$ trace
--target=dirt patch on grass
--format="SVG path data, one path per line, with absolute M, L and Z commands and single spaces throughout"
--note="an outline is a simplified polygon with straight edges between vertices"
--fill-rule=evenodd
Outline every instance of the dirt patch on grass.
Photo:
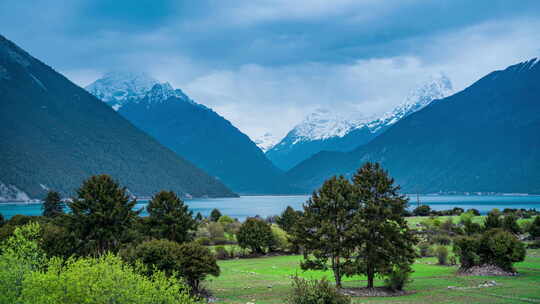
M 354 297 L 392 297 L 408 295 L 413 293 L 413 292 L 401 290 L 402 291 L 397 291 L 384 287 L 367 288 L 365 287 L 359 287 L 357 288 L 343 288 L 340 290 L 343 294 Z
M 462 269 L 458 270 L 458 275 L 469 276 L 518 276 L 517 272 L 514 272 L 506 271 L 499 267 L 494 265 L 484 265 L 480 266 L 474 266 L 470 268 L 466 269 Z

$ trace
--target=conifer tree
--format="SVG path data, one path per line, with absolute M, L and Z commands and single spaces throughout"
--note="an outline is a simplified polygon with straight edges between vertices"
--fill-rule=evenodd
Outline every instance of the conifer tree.
M 60 195 L 58 192 L 54 191 L 49 191 L 46 197 L 43 202 L 42 208 L 43 214 L 43 216 L 53 218 L 51 217 L 55 217 L 64 213 L 64 204 L 61 200 Z
M 108 251 L 117 251 L 121 244 L 125 240 L 137 217 L 141 210 L 135 211 L 133 209 L 137 200 L 130 200 L 125 188 L 120 187 L 119 184 L 108 175 L 97 175 L 89 178 L 83 184 L 77 191 L 77 196 L 68 204 L 71 211 L 68 224 L 68 229 L 73 232 L 79 241 L 79 253 L 84 254 L 102 254 Z
M 414 262 L 416 255 L 414 247 L 417 242 L 403 215 L 408 203 L 407 198 L 399 193 L 399 186 L 394 186 L 394 181 L 378 163 L 368 163 L 359 168 L 353 177 L 353 186 L 360 203 L 355 219 L 354 234 L 358 239 L 358 243 L 361 243 L 356 253 L 356 262 L 351 274 L 357 273 L 366 275 L 368 279 L 367 288 L 374 288 L 374 276 L 379 275 L 389 275 L 395 272 L 410 271 L 410 265 Z
M 192 216 L 193 214 L 178 196 L 173 191 L 161 191 L 153 197 L 147 207 L 150 222 L 151 232 L 156 238 L 165 239 L 181 243 L 183 242 L 190 241 L 192 238 L 191 232 L 197 229 L 197 222 Z
M 336 177 L 335 176 L 324 182 L 321 188 L 312 194 L 311 198 L 303 205 L 303 213 L 294 227 L 292 233 L 295 243 L 302 247 L 304 251 L 304 259 L 301 263 L 302 269 L 326 269 L 330 268 L 333 272 L 336 285 L 340 289 L 345 269 L 351 265 L 351 259 L 360 240 L 354 235 L 354 220 L 359 206 L 356 194 L 350 182 L 342 176 Z
M 213 222 L 217 222 L 222 215 L 220 211 L 216 208 L 214 208 L 211 212 L 209 219 L 209 220 Z
M 3 215 L 0 213 L 0 227 L 1 227 L 5 224 L 5 220 Z
M 287 207 L 283 212 L 277 219 L 277 223 L 282 229 L 288 233 L 290 233 L 291 232 L 293 227 L 296 223 L 300 216 L 300 212 L 295 210 L 290 206 L 287 206 Z

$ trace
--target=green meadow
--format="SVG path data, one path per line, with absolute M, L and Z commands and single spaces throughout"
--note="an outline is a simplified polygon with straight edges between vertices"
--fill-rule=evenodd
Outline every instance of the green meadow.
M 405 288 L 410 294 L 398 297 L 353 298 L 353 303 L 488 303 L 540 303 L 540 250 L 528 250 L 526 261 L 515 264 L 520 276 L 514 277 L 469 277 L 456 275 L 457 266 L 437 266 L 435 258 L 422 258 L 417 260 L 413 267 L 412 282 Z M 297 275 L 306 278 L 320 278 L 325 277 L 332 280 L 332 271 L 302 271 L 299 266 L 300 256 L 278 256 L 247 259 L 241 259 L 220 261 L 221 275 L 217 278 L 210 279 L 206 284 L 217 299 L 217 303 L 284 303 L 286 297 L 290 290 L 290 276 Z M 362 287 L 366 284 L 365 277 L 359 276 L 345 278 L 345 287 Z M 498 286 L 478 288 L 482 282 L 495 280 Z M 380 286 L 384 283 L 380 279 L 376 285 Z

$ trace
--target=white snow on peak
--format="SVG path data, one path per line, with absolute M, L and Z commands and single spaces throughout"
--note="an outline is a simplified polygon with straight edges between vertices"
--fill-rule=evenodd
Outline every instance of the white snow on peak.
M 86 87 L 85 89 L 96 97 L 110 105 L 117 112 L 124 104 L 130 102 L 138 103 L 142 101 L 147 102 L 148 105 L 165 101 L 172 97 L 175 97 L 195 104 L 192 100 L 179 89 L 175 89 L 167 82 L 162 83 L 145 73 L 131 72 L 110 72 Z
M 261 136 L 257 138 L 256 138 L 252 141 L 264 152 L 268 151 L 269 150 L 275 146 L 280 140 L 281 139 L 277 137 L 270 133 L 266 133 Z
M 373 116 L 367 116 L 359 112 L 354 113 L 342 114 L 326 109 L 319 109 L 309 115 L 299 124 L 295 126 L 287 136 L 292 138 L 292 144 L 308 141 L 318 140 L 322 140 L 335 137 L 343 137 L 354 130 L 366 127 L 373 133 L 377 132 L 382 128 L 393 124 L 406 116 L 420 110 L 429 104 L 434 100 L 441 99 L 450 95 L 453 91 L 451 81 L 442 72 L 431 76 L 417 87 L 408 93 L 404 101 L 392 110 L 381 115 Z

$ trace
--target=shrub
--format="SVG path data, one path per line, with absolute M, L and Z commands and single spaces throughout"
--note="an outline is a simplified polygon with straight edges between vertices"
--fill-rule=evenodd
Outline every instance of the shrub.
M 440 246 L 435 249 L 435 254 L 438 260 L 438 264 L 442 265 L 446 265 L 447 264 L 448 254 L 448 250 L 447 248 L 443 246 Z
M 512 213 L 505 216 L 502 222 L 502 227 L 507 231 L 517 235 L 521 233 L 521 229 L 517 222 L 518 218 L 517 217 L 514 213 Z
M 274 245 L 275 249 L 283 251 L 288 251 L 291 247 L 291 243 L 289 242 L 287 233 L 279 227 L 275 225 L 271 226 L 273 237 L 275 242 Z
M 208 246 L 212 244 L 212 242 L 209 238 L 205 237 L 200 237 L 202 238 L 199 238 L 195 241 L 198 243 L 205 246 Z
M 149 304 L 153 303 L 174 304 L 193 304 L 198 303 L 189 294 L 185 285 L 177 277 L 167 277 L 161 272 L 155 272 L 150 278 L 140 274 L 133 268 L 125 264 L 116 256 L 110 254 L 106 254 L 99 258 L 93 258 L 71 259 L 67 261 L 56 258 L 49 263 L 46 272 L 33 272 L 26 277 L 23 284 L 23 290 L 20 303 L 54 303 L 71 304 L 86 303 L 90 304 L 113 303 L 134 303 Z
M 242 248 L 250 248 L 252 252 L 260 254 L 264 254 L 265 249 L 270 249 L 274 244 L 274 240 L 272 232 L 270 225 L 264 222 L 263 220 L 255 218 L 248 218 L 242 225 L 239 230 L 237 235 L 238 243 Z
M 457 264 L 457 260 L 455 256 L 451 256 L 449 260 L 450 265 L 455 265 Z
M 505 270 L 513 270 L 512 263 L 523 261 L 525 257 L 526 252 L 524 244 L 521 242 L 511 233 L 502 229 L 492 229 L 482 234 L 480 238 L 466 237 L 462 237 L 454 239 L 454 252 L 459 257 L 462 268 L 469 268 L 473 266 L 486 264 L 495 265 Z
M 500 228 L 502 227 L 501 214 L 499 210 L 495 208 L 491 211 L 490 211 L 485 219 L 484 224 L 485 231 L 496 228 Z
M 500 229 L 492 229 L 483 234 L 479 241 L 478 254 L 482 263 L 485 264 L 491 264 L 496 265 L 505 270 L 512 270 L 512 263 L 523 261 L 526 254 L 526 250 L 524 244 L 520 241 L 510 232 Z
M 425 242 L 423 242 L 418 245 L 419 249 L 419 253 L 421 257 L 428 257 L 433 256 L 433 254 L 429 243 Z
M 294 276 L 292 283 L 292 292 L 287 298 L 286 302 L 290 304 L 347 304 L 351 303 L 350 297 L 344 295 L 339 292 L 339 290 L 332 285 L 324 278 L 320 280 L 307 280 Z
M 473 266 L 480 265 L 480 257 L 478 254 L 478 248 L 479 246 L 477 238 L 472 237 L 468 236 L 466 237 L 458 237 L 454 240 L 454 244 L 453 249 L 454 253 L 459 259 L 460 265 L 461 263 L 461 268 L 469 268 Z
M 218 276 L 220 272 L 215 256 L 211 253 L 209 249 L 197 243 L 188 243 L 180 244 L 166 240 L 151 240 L 121 251 L 121 257 L 130 263 L 135 264 L 138 260 L 147 266 L 147 274 L 152 275 L 156 270 L 162 272 L 169 276 L 177 273 L 183 277 L 194 292 L 200 292 L 200 282 L 205 279 L 208 275 Z
M 464 227 L 464 233 L 470 236 L 479 233 L 481 233 L 483 229 L 481 225 L 477 223 L 472 222 L 472 220 L 468 220 L 463 223 Z
M 230 256 L 228 252 L 225 248 L 226 247 L 221 246 L 217 246 L 216 248 L 215 246 L 215 253 L 216 259 L 222 260 L 224 259 L 228 259 Z
M 411 281 L 410 276 L 412 269 L 408 267 L 395 267 L 389 274 L 385 279 L 385 286 L 390 289 L 396 291 L 403 290 L 404 286 Z
M 419 206 L 413 210 L 413 214 L 416 216 L 429 216 L 431 212 L 431 208 L 427 205 L 421 205 Z
M 225 232 L 222 224 L 215 222 L 209 222 L 207 226 L 208 232 L 209 230 L 210 238 L 213 240 L 220 238 L 225 238 Z
M 530 235 L 533 239 L 540 238 L 540 216 L 536 216 L 534 220 L 530 225 L 528 229 L 528 231 Z
M 33 271 L 38 270 L 45 264 L 45 254 L 40 248 L 38 242 L 40 230 L 40 226 L 36 223 L 29 223 L 27 225 L 15 228 L 12 236 L 5 241 L 0 249 L 0 303 L 20 303 L 18 300 L 23 290 L 23 281 L 25 277 Z

